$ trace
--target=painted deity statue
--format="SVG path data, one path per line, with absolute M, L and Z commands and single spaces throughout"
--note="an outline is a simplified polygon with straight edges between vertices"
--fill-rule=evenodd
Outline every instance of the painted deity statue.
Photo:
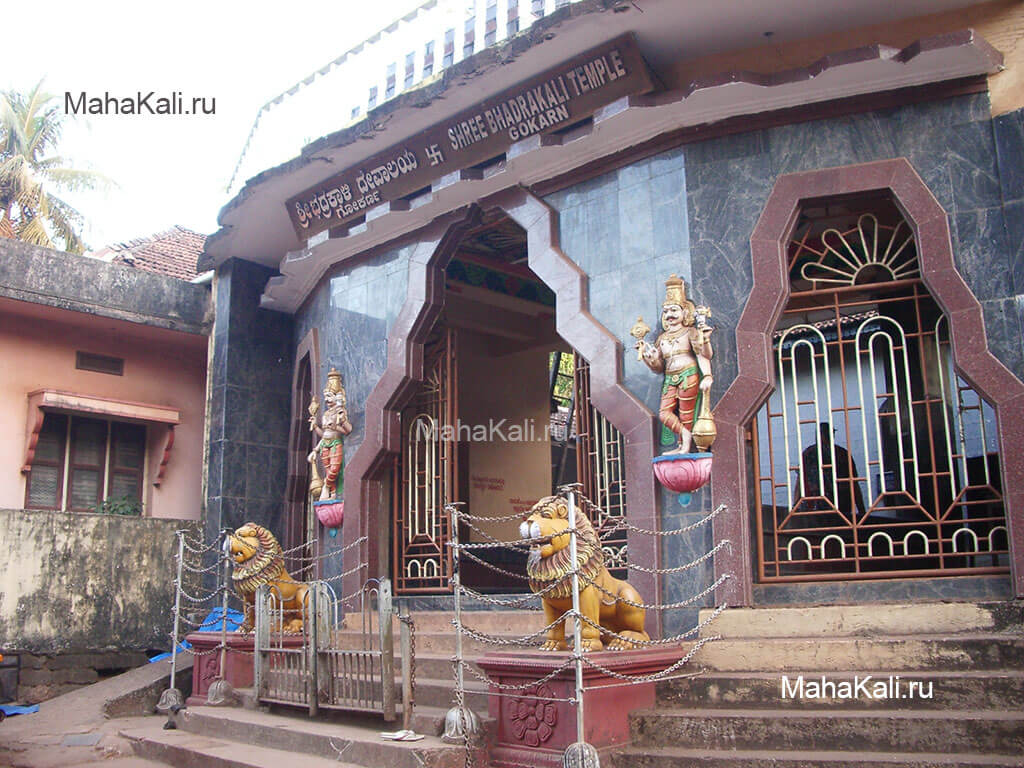
M 337 370 L 332 368 L 327 376 L 327 385 L 323 392 L 324 409 L 318 425 L 317 420 L 317 412 L 319 408 L 314 400 L 310 407 L 310 427 L 320 439 L 307 458 L 313 468 L 314 483 L 318 478 L 316 463 L 318 456 L 324 470 L 319 497 L 321 501 L 340 498 L 341 489 L 338 487 L 342 477 L 343 461 L 343 437 L 351 432 L 353 428 L 348 418 L 346 393 L 341 381 L 341 375 Z
M 710 341 L 711 327 L 705 322 L 710 311 L 705 307 L 697 307 L 687 299 L 683 280 L 673 274 L 666 282 L 666 296 L 663 304 L 661 319 L 663 331 L 652 345 L 642 338 L 650 330 L 639 320 L 632 333 L 636 339 L 639 358 L 654 372 L 664 374 L 659 416 L 663 426 L 661 444 L 667 448 L 666 453 L 688 454 L 694 431 L 694 420 L 706 412 L 704 400 L 712 384 L 711 362 L 713 351 Z M 698 447 L 704 449 L 703 440 L 697 439 Z

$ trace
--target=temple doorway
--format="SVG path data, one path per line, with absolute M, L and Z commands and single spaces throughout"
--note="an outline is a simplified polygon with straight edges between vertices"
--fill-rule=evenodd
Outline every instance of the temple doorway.
M 446 502 L 462 502 L 473 515 L 490 518 L 459 529 L 460 540 L 480 542 L 517 540 L 520 517 L 539 499 L 567 483 L 586 482 L 590 489 L 589 497 L 609 500 L 610 516 L 625 514 L 625 492 L 622 435 L 590 406 L 588 367 L 555 331 L 555 294 L 528 268 L 526 233 L 498 210 L 465 235 L 446 266 L 442 310 L 425 343 L 424 377 L 401 414 L 401 449 L 393 458 L 391 481 L 391 572 L 396 594 L 441 594 L 450 592 L 451 560 Z M 502 572 L 525 573 L 526 551 L 483 547 L 472 551 L 462 564 L 462 583 L 481 591 L 505 592 L 526 586 Z M 625 536 L 610 545 L 615 558 L 625 562 Z

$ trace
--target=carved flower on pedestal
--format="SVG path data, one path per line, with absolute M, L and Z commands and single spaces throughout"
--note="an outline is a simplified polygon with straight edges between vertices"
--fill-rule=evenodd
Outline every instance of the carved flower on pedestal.
M 553 690 L 545 683 L 534 689 L 530 689 L 527 696 L 511 698 L 508 703 L 508 713 L 511 724 L 511 731 L 515 738 L 520 740 L 530 747 L 536 747 L 550 739 L 554 732 L 554 727 L 558 721 Z

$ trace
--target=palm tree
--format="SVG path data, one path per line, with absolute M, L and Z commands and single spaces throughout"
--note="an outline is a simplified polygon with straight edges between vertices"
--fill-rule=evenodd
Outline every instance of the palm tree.
M 58 247 L 73 253 L 82 253 L 86 247 L 79 234 L 84 218 L 76 209 L 52 193 L 52 189 L 71 191 L 100 188 L 110 184 L 102 174 L 69 168 L 67 160 L 55 153 L 61 136 L 63 115 L 53 96 L 44 92 L 40 81 L 29 93 L 0 92 L 0 230 L 13 231 L 15 239 L 47 247 Z

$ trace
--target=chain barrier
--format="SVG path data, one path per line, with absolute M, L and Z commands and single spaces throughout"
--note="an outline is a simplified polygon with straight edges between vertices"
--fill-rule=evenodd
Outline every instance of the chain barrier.
M 574 524 L 577 503 L 593 521 L 608 520 L 608 524 L 594 528 L 598 543 L 619 531 L 625 530 L 639 536 L 663 537 L 685 535 L 711 523 L 727 508 L 721 505 L 697 521 L 678 529 L 658 531 L 637 526 L 623 518 L 606 516 L 600 508 L 580 492 L 579 483 L 559 487 L 560 492 L 570 494 L 569 526 L 556 535 L 567 535 L 571 546 L 570 561 L 575 567 L 538 592 L 514 598 L 488 596 L 463 585 L 459 577 L 459 561 L 463 556 L 495 573 L 522 581 L 529 581 L 529 577 L 495 565 L 474 553 L 480 550 L 501 548 L 515 550 L 551 543 L 551 536 L 500 541 L 473 521 L 499 522 L 524 519 L 520 513 L 493 518 L 472 515 L 452 505 L 445 505 L 451 519 L 451 549 L 453 557 L 456 641 L 456 655 L 452 658 L 455 684 L 453 712 L 461 727 L 460 740 L 466 747 L 466 767 L 471 765 L 464 679 L 465 672 L 488 686 L 490 695 L 513 697 L 527 700 L 567 702 L 577 709 L 577 729 L 582 740 L 583 697 L 586 690 L 582 670 L 584 665 L 615 681 L 602 680 L 600 688 L 654 683 L 699 675 L 682 671 L 706 643 L 721 639 L 718 635 L 700 636 L 728 606 L 724 603 L 716 606 L 690 629 L 667 637 L 643 640 L 609 630 L 580 610 L 578 594 L 592 586 L 600 593 L 603 606 L 617 602 L 647 611 L 664 612 L 702 604 L 733 576 L 723 573 L 709 585 L 684 599 L 668 603 L 645 603 L 615 594 L 603 584 L 601 573 L 585 575 L 576 559 L 575 541 L 587 527 Z M 462 658 L 462 635 L 486 645 L 505 647 L 524 646 L 560 627 L 573 653 L 543 677 L 518 683 L 498 681 Z M 570 578 L 575 582 L 572 608 L 536 632 L 514 637 L 492 635 L 466 624 L 462 619 L 460 600 L 465 597 L 498 607 L 539 610 L 536 601 L 555 589 L 564 589 L 565 580 Z M 581 634 L 583 626 L 599 631 L 601 639 L 626 648 L 651 648 L 680 647 L 680 657 L 655 672 L 637 675 L 611 669 L 584 652 Z M 664 575 L 688 572 L 712 560 L 719 551 L 732 545 L 724 538 L 691 562 L 672 567 L 654 568 L 629 562 L 628 569 L 648 574 Z M 575 695 L 557 697 L 536 695 L 538 687 L 559 677 L 574 667 L 576 671 Z M 458 536 L 459 522 L 476 534 L 477 542 L 460 542 Z M 569 633 L 569 622 L 573 623 L 573 633 Z M 696 642 L 686 642 L 696 636 Z

